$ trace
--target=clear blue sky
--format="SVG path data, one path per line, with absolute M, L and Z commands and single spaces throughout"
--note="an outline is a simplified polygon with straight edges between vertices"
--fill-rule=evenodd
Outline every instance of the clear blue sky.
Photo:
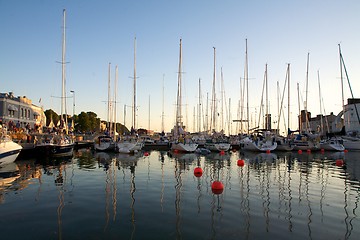
M 67 11 L 66 30 L 67 93 L 71 97 L 70 90 L 76 91 L 76 115 L 83 111 L 94 111 L 101 119 L 107 120 L 107 94 L 108 62 L 112 63 L 112 74 L 117 64 L 119 68 L 118 109 L 118 120 L 122 122 L 124 105 L 132 105 L 133 48 L 134 35 L 137 39 L 137 83 L 138 127 L 148 128 L 149 100 L 150 95 L 151 129 L 159 131 L 161 127 L 162 85 L 164 75 L 166 131 L 170 130 L 174 122 L 179 48 L 179 39 L 183 38 L 183 85 L 185 107 L 183 111 L 191 131 L 193 123 L 193 110 L 198 100 L 198 79 L 201 78 L 204 106 L 207 92 L 211 98 L 213 67 L 213 46 L 217 49 L 217 92 L 220 85 L 220 67 L 223 67 L 224 81 L 226 98 L 231 98 L 232 118 L 236 118 L 239 96 L 239 78 L 243 77 L 245 57 L 245 39 L 248 39 L 250 110 L 254 119 L 259 110 L 265 65 L 268 64 L 268 73 L 271 110 L 274 121 L 277 115 L 277 91 L 276 82 L 279 81 L 281 90 L 284 83 L 287 63 L 291 63 L 291 110 L 294 121 L 291 128 L 296 128 L 295 121 L 298 110 L 298 104 L 296 84 L 300 85 L 300 93 L 305 101 L 306 57 L 310 51 L 308 107 L 313 116 L 320 113 L 317 74 L 319 69 L 322 95 L 325 102 L 325 111 L 337 114 L 341 109 L 341 98 L 338 47 L 340 42 L 355 96 L 360 97 L 359 69 L 360 57 L 360 0 L 337 1 L 333 0 L 273 1 L 214 0 L 198 1 L 188 0 L 176 1 L 144 0 L 140 1 L 90 0 L 85 1 L 55 0 L 51 1 L 37 0 L 0 0 L 0 72 L 1 92 L 13 91 L 16 96 L 27 96 L 37 105 L 40 98 L 45 109 L 51 108 L 60 114 L 60 100 L 50 96 L 61 96 L 61 65 L 56 62 L 61 60 L 62 22 L 62 9 Z M 126 126 L 131 127 L 131 109 L 127 108 Z M 68 102 L 67 112 L 72 114 L 72 98 Z M 350 95 L 346 86 L 346 98 Z

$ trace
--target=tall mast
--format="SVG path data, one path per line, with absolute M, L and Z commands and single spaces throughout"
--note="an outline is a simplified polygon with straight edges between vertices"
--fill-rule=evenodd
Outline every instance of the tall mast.
M 216 95 L 215 89 L 216 75 L 216 49 L 217 48 L 213 47 L 214 53 L 214 63 L 213 78 L 212 95 L 212 103 L 211 107 L 212 107 L 211 112 L 212 116 L 211 114 L 210 128 L 210 132 L 213 130 L 217 131 L 216 130 Z
M 247 132 L 249 135 L 249 128 L 250 130 L 249 121 L 249 102 L 248 85 L 248 53 L 247 42 L 247 38 L 246 41 L 246 60 L 245 65 L 246 63 L 245 74 L 246 87 L 247 103 Z
M 164 132 L 164 76 L 165 76 L 163 73 L 163 81 L 162 96 L 162 118 L 161 131 Z
M 61 105 L 61 122 L 63 122 L 64 121 L 63 116 L 64 113 L 65 115 L 65 125 L 66 135 L 68 132 L 68 124 L 67 120 L 66 103 L 66 89 L 65 91 L 66 85 L 66 81 L 65 66 L 66 62 L 65 62 L 66 42 L 66 11 L 67 10 L 63 9 L 63 24 L 62 43 L 62 62 L 61 60 L 62 68 L 62 86 Z
M 111 63 L 109 63 L 108 68 L 108 93 L 107 110 L 107 121 L 108 131 L 110 131 L 111 125 L 110 112 L 111 114 L 111 99 L 110 94 L 112 93 L 110 93 L 111 77 Z
M 288 64 L 287 72 L 288 88 L 288 121 L 287 125 L 290 130 L 290 64 Z
M 225 131 L 224 130 L 224 88 L 223 73 L 222 66 L 221 69 L 221 130 Z
M 306 98 L 304 106 L 305 110 L 305 115 L 306 127 L 306 131 L 308 131 L 308 123 L 309 125 L 308 118 L 307 106 L 308 102 L 308 78 L 309 62 L 309 54 L 308 52 L 307 59 L 307 64 L 306 79 Z
M 318 81 L 319 95 L 320 112 L 321 119 L 320 120 L 320 133 L 323 134 L 324 127 L 323 124 L 323 118 L 322 103 L 321 89 L 320 84 L 320 78 L 319 69 L 317 72 L 318 77 Z
M 266 120 L 266 124 L 265 126 L 267 130 L 271 130 L 270 125 L 269 110 L 268 92 L 268 74 L 267 65 L 266 63 L 265 70 L 266 82 L 265 82 L 266 98 L 266 106 L 265 104 L 266 110 L 266 116 L 265 114 L 266 118 L 265 118 Z
M 134 69 L 133 86 L 133 124 L 132 124 L 134 129 L 136 129 L 136 37 L 134 37 Z
M 114 115 L 113 119 L 114 125 L 113 132 L 114 130 L 114 141 L 116 141 L 116 135 L 115 133 L 117 132 L 116 125 L 116 117 L 117 111 L 115 110 L 117 110 L 116 106 L 117 100 L 117 90 L 118 74 L 118 67 L 116 64 L 115 71 L 115 75 L 114 92 L 114 101 L 113 105 Z
M 182 80 L 182 75 L 181 77 L 182 71 L 182 39 L 180 39 L 180 44 L 179 57 L 178 76 L 177 102 L 176 122 L 176 124 L 177 127 L 182 127 L 182 106 L 182 100 L 181 98 L 182 94 L 181 90 Z
M 198 131 L 200 134 L 201 130 L 201 79 L 199 77 L 199 96 L 198 111 Z
M 151 101 L 150 96 L 149 94 L 148 110 L 149 108 L 148 117 L 148 130 L 150 130 L 150 121 L 151 115 L 150 112 L 151 114 L 150 106 L 151 108 L 150 99 Z
M 340 73 L 341 83 L 342 99 L 342 105 L 343 111 L 344 121 L 345 123 L 345 109 L 344 104 L 345 106 L 344 101 L 344 93 L 343 78 L 342 61 L 342 57 L 341 48 L 340 44 L 338 44 L 339 52 L 340 68 Z

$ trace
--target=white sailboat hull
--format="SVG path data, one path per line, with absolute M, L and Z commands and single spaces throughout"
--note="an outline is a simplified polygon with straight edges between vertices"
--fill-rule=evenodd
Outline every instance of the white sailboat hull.
M 0 140 L 0 166 L 14 162 L 18 156 L 22 148 L 21 145 L 18 144 L 14 142 L 9 138 L 4 138 Z
M 345 149 L 352 150 L 360 150 L 360 139 L 358 138 L 347 137 L 343 137 L 343 144 L 345 148 Z
M 320 144 L 320 148 L 325 150 L 326 151 L 344 151 L 345 149 L 344 145 L 342 144 L 338 141 L 333 140 L 329 139 L 331 140 L 321 141 Z M 360 148 L 360 145 L 359 146 Z
M 230 143 L 206 143 L 205 142 L 204 147 L 210 150 L 211 151 L 219 152 L 223 151 L 227 151 L 229 150 L 231 146 Z
M 175 151 L 186 152 L 195 152 L 196 148 L 197 150 L 198 144 L 194 143 L 183 143 L 177 142 L 179 143 L 172 143 L 171 148 L 171 150 Z
M 118 142 L 117 145 L 117 151 L 120 153 L 132 153 L 140 151 L 143 147 L 143 143 L 141 142 L 131 142 L 125 141 L 123 142 Z
M 247 137 L 248 138 L 242 139 L 243 149 L 249 151 L 265 152 L 269 151 L 273 151 L 276 149 L 277 145 L 277 143 L 270 140 L 264 142 L 260 141 L 257 143 Z

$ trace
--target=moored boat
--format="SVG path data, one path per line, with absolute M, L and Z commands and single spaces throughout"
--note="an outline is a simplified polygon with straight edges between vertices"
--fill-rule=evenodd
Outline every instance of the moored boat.
M 245 138 L 241 140 L 241 145 L 243 146 L 243 150 L 253 151 L 262 152 L 274 151 L 277 147 L 277 142 L 270 139 L 259 140 L 255 139 L 255 140 L 248 137 Z
M 343 141 L 336 138 L 329 138 L 331 139 L 321 140 L 320 143 L 320 149 L 322 149 L 328 151 L 344 151 L 345 149 L 344 145 L 342 143 Z
M 10 136 L 6 135 L 1 135 L 0 138 L 0 166 L 14 162 L 18 156 L 22 148 L 19 144 L 16 143 L 11 140 Z
M 48 157 L 52 158 L 61 157 L 72 157 L 73 155 L 74 146 L 75 146 L 73 139 L 72 140 L 70 136 L 63 134 L 45 134 L 40 137 L 40 139 L 36 139 L 35 146 L 35 150 L 34 148 L 35 154 L 39 157 Z
M 94 144 L 94 149 L 97 151 L 114 151 L 115 149 L 115 143 L 111 137 L 106 135 L 100 135 L 102 136 L 98 136 Z

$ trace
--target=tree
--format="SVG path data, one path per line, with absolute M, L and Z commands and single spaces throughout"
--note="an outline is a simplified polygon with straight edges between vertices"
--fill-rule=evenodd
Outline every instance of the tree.
M 60 118 L 58 114 L 53 111 L 52 109 L 49 109 L 44 112 L 46 117 L 46 126 L 50 126 L 49 125 L 51 121 L 52 120 L 55 125 L 56 126 Z

